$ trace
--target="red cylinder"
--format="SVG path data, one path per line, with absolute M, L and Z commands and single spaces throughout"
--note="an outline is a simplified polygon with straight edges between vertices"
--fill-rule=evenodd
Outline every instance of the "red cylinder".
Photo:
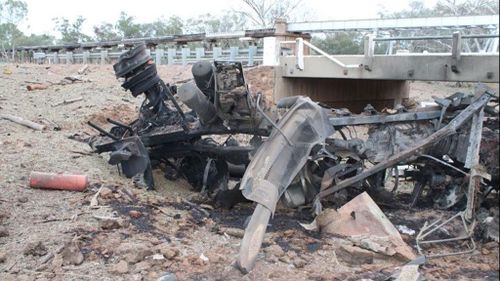
M 88 180 L 87 176 L 83 175 L 61 174 L 51 173 L 35 172 L 31 172 L 29 180 L 29 186 L 33 188 L 53 189 L 62 190 L 80 191 L 84 191 L 88 184 Z

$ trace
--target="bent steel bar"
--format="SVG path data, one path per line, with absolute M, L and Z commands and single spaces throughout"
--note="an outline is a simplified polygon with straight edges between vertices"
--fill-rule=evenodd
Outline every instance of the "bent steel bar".
M 357 125 L 389 123 L 394 122 L 416 121 L 423 120 L 429 120 L 439 118 L 441 115 L 441 111 L 429 111 L 427 112 L 420 112 L 402 113 L 390 115 L 359 116 L 339 117 L 330 117 L 329 119 L 331 126 L 346 126 Z

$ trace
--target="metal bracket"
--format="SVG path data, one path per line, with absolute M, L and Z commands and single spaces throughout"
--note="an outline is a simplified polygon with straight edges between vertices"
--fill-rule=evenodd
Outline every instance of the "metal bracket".
M 471 227 L 468 226 L 465 217 L 465 211 L 461 211 L 448 219 L 442 223 L 442 218 L 440 218 L 430 224 L 426 221 L 416 238 L 416 244 L 419 254 L 424 255 L 428 258 L 440 257 L 466 254 L 474 252 L 476 248 L 476 245 L 472 237 L 475 222 L 471 222 Z M 436 254 L 425 254 L 421 246 L 423 244 L 435 244 L 446 243 L 451 242 L 460 241 L 463 240 L 470 240 L 471 248 L 461 251 L 444 253 Z M 463 236 L 441 239 L 429 240 L 424 240 L 426 237 L 440 229 L 441 229 L 450 222 L 457 217 L 460 217 L 466 234 Z

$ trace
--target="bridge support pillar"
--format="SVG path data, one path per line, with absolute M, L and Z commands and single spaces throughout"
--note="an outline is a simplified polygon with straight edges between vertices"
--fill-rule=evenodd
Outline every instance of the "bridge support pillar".
M 275 102 L 283 97 L 297 95 L 302 95 L 309 96 L 312 100 L 324 103 L 336 108 L 347 108 L 354 113 L 360 113 L 368 103 L 378 110 L 382 110 L 384 107 L 391 108 L 398 104 L 402 104 L 409 96 L 409 82 L 405 80 L 391 80 L 357 79 L 325 78 L 285 78 L 275 73 L 275 83 L 273 95 Z

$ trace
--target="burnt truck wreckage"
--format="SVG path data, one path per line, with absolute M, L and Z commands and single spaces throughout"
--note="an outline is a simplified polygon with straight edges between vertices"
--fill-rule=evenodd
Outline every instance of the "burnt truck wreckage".
M 133 96 L 146 95 L 137 119 L 129 124 L 107 119 L 114 126 L 108 131 L 90 122 L 88 123 L 101 133 L 90 144 L 97 153 L 110 152 L 109 163 L 120 167 L 124 175 L 150 188 L 155 188 L 151 170 L 162 163 L 167 179 L 185 177 L 193 188 L 231 208 L 242 197 L 257 203 L 244 235 L 239 256 L 239 266 L 244 272 L 252 269 L 261 246 L 268 222 L 279 200 L 288 207 L 311 205 L 314 213 L 319 214 L 326 199 L 334 203 L 346 190 L 394 193 L 402 180 L 413 180 L 415 184 L 407 206 L 414 207 L 425 196 L 434 200 L 435 207 L 445 209 L 459 205 L 465 208 L 456 215 L 462 218 L 466 232 L 464 239 L 471 239 L 476 213 L 482 201 L 499 186 L 498 147 L 498 97 L 487 87 L 479 85 L 474 96 L 458 93 L 447 98 L 435 98 L 435 107 L 411 109 L 400 107 L 390 114 L 378 112 L 368 105 L 363 114 L 351 114 L 348 110 L 330 108 L 302 96 L 284 98 L 271 107 L 260 93 L 251 93 L 245 81 L 241 62 L 196 62 L 192 68 L 194 81 L 186 83 L 179 88 L 165 83 L 158 76 L 155 66 L 144 45 L 140 45 L 121 56 L 114 68 L 117 77 L 124 80 L 122 87 L 131 92 Z M 417 247 L 425 243 L 424 238 L 442 224 L 433 223 L 417 236 Z M 366 138 L 357 138 L 352 132 L 356 126 L 369 126 Z M 241 144 L 233 137 L 236 133 L 252 136 L 248 144 Z M 384 188 L 388 173 L 394 180 L 392 192 Z M 221 145 L 215 141 L 212 135 L 230 135 Z M 240 181 L 235 188 L 229 189 L 229 179 Z

